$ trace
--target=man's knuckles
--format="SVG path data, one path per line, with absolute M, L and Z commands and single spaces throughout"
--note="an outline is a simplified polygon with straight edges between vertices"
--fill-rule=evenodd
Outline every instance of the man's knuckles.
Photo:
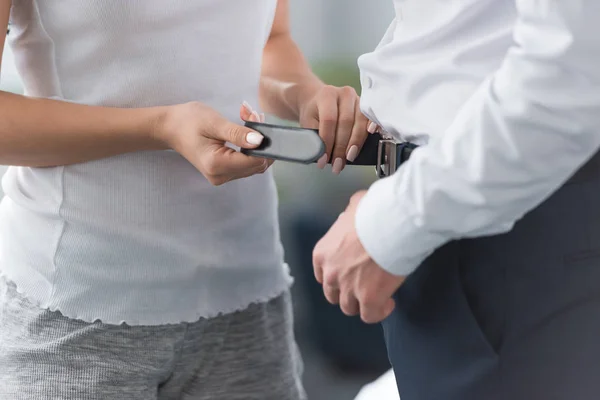
M 334 268 L 329 267 L 329 268 L 325 267 L 323 273 L 323 285 L 331 287 L 336 288 L 339 286 L 338 275 L 337 270 Z
M 374 309 L 384 306 L 385 300 L 379 295 L 377 291 L 373 290 L 362 289 L 358 289 L 356 295 L 357 298 L 360 304 L 362 309 L 363 307 L 367 309 Z

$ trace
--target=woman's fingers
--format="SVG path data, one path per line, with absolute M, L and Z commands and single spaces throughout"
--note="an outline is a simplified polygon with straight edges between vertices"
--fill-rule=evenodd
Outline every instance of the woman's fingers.
M 361 112 L 359 104 L 357 104 L 354 111 L 355 115 L 355 121 L 347 147 L 346 159 L 351 162 L 354 161 L 360 152 L 364 143 L 366 139 L 369 134 L 368 129 L 369 125 L 372 124 Z
M 338 118 L 336 130 L 335 140 L 332 153 L 332 173 L 339 174 L 345 166 L 348 146 L 356 120 L 355 110 L 358 102 L 358 97 L 354 89 L 348 87 L 339 89 L 338 106 Z

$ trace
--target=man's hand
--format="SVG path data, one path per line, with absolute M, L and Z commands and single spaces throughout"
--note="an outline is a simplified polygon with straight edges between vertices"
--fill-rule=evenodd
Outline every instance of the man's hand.
M 317 244 L 314 250 L 313 257 L 314 270 L 317 281 L 322 284 L 325 295 L 328 301 L 333 304 L 339 304 L 343 312 L 347 315 L 352 316 L 360 314 L 362 320 L 367 323 L 376 323 L 381 321 L 391 314 L 395 306 L 392 296 L 404 281 L 405 277 L 392 275 L 377 265 L 366 252 L 357 235 L 354 222 L 356 210 L 359 202 L 366 192 L 362 191 L 355 194 L 352 198 L 345 212 L 341 214 L 329 231 Z

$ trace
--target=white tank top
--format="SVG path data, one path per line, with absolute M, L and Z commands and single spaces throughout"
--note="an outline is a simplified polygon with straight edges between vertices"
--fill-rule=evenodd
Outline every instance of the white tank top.
M 133 153 L 87 163 L 53 168 L 10 167 L 3 180 L 4 198 L 0 206 L 0 270 L 39 305 L 85 321 L 101 320 L 106 323 L 155 324 L 186 322 L 244 308 L 252 302 L 267 300 L 285 291 L 291 282 L 283 257 L 278 231 L 276 190 L 270 172 L 214 188 L 186 160 L 173 151 Z M 277 0 L 13 0 L 9 40 L 27 95 L 60 99 L 90 105 L 137 107 L 175 104 L 196 100 L 208 104 L 231 120 L 239 122 L 238 111 L 243 99 L 257 105 L 262 51 L 273 21 Z

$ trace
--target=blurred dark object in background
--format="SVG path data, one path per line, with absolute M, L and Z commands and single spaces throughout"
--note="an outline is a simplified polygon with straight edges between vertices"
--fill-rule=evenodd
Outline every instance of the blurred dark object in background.
M 321 285 L 315 280 L 312 265 L 312 251 L 317 242 L 327 231 L 337 217 L 329 214 L 319 215 L 313 213 L 297 214 L 290 222 L 290 240 L 294 242 L 294 247 L 297 253 L 290 265 L 296 280 L 297 289 L 301 294 L 295 298 L 304 302 L 305 313 L 302 326 L 298 336 L 303 338 L 341 372 L 352 374 L 382 374 L 390 368 L 382 333 L 380 325 L 368 325 L 364 323 L 357 317 L 352 318 L 343 314 L 339 308 L 328 303 L 324 297 Z

